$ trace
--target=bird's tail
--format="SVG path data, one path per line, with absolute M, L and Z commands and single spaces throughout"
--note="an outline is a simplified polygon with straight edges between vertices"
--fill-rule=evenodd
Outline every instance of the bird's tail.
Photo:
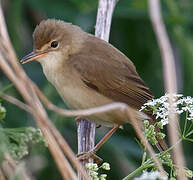
M 138 121 L 139 124 L 144 131 L 144 124 L 141 122 L 144 122 L 144 119 L 147 119 L 148 120 L 150 125 L 154 125 L 155 129 L 156 134 L 157 133 L 160 132 L 160 128 L 156 125 L 155 124 L 157 121 L 154 115 L 151 114 L 153 113 L 149 111 L 141 112 L 138 111 L 138 113 L 136 113 L 136 117 Z M 156 140 L 159 142 L 155 145 L 160 152 L 164 151 L 168 149 L 168 147 L 164 139 L 163 139 L 156 137 Z

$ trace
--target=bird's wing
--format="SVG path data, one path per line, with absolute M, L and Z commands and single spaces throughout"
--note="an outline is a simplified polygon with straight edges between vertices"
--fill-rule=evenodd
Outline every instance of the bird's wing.
M 97 38 L 91 36 L 86 43 L 86 47 L 83 47 L 81 51 L 77 55 L 73 55 L 71 59 L 71 64 L 76 71 L 80 73 L 82 81 L 90 88 L 94 90 L 115 101 L 123 102 L 134 108 L 138 109 L 146 102 L 153 97 L 151 92 L 144 82 L 139 76 L 136 71 L 135 67 L 131 61 L 124 55 L 114 47 L 104 41 Z

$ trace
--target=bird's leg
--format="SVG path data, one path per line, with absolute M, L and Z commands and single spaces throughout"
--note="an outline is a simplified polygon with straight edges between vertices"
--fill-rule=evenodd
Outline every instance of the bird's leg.
M 95 154 L 101 147 L 113 134 L 120 126 L 119 125 L 115 125 L 101 140 L 100 141 L 94 148 L 94 149 L 92 150 Z
M 121 125 L 116 125 L 104 136 L 94 148 L 94 149 L 88 152 L 84 152 L 77 155 L 78 159 L 82 161 L 83 160 L 87 159 L 92 158 L 98 162 L 100 162 L 99 159 L 98 160 L 99 157 L 95 154 L 101 147 L 113 134 L 120 126 Z M 97 158 L 96 160 L 96 156 L 97 157 Z

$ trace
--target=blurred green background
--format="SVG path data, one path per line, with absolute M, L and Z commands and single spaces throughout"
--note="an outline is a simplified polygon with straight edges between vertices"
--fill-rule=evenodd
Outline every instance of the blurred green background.
M 113 17 L 110 38 L 110 43 L 119 49 L 131 59 L 135 65 L 139 74 L 145 81 L 156 97 L 164 96 L 164 89 L 161 59 L 159 50 L 151 24 L 148 12 L 148 5 L 146 0 L 121 0 L 117 5 Z M 35 27 L 42 19 L 51 18 L 57 18 L 78 25 L 87 32 L 93 33 L 96 19 L 97 7 L 98 1 L 94 0 L 12 0 L 2 0 L 2 3 L 6 21 L 11 39 L 19 59 L 23 56 L 32 51 L 33 44 L 32 39 L 32 34 Z M 162 0 L 162 10 L 164 19 L 173 48 L 175 55 L 178 84 L 178 91 L 183 94 L 193 96 L 192 88 L 193 82 L 193 23 L 193 1 L 189 0 Z M 109 178 L 107 179 L 117 180 L 123 177 L 140 165 L 141 153 L 140 149 L 135 139 L 135 134 L 130 125 L 125 125 L 123 130 L 120 130 L 99 150 L 98 155 L 111 164 L 111 171 L 107 173 Z M 44 179 L 51 180 L 62 179 L 48 150 L 41 146 L 30 147 L 30 155 L 24 158 L 28 167 L 32 170 L 32 174 L 38 179 Z M 29 76 L 40 88 L 51 101 L 58 106 L 66 108 L 56 91 L 48 82 L 43 75 L 41 67 L 36 61 L 23 66 L 26 72 Z M 50 117 L 75 152 L 77 152 L 77 138 L 75 121 L 70 118 L 65 118 L 48 111 Z M 35 126 L 34 122 L 31 116 L 25 112 L 10 104 L 3 101 L 3 105 L 7 108 L 7 115 L 2 126 L 9 127 Z M 192 152 L 193 145 L 185 143 L 184 146 L 184 152 L 187 165 L 190 169 L 193 169 Z M 0 88 L 9 84 L 9 81 L 0 70 Z M 98 128 L 96 139 L 99 140 L 108 129 L 104 128 Z M 20 95 L 13 87 L 6 92 L 20 99 Z

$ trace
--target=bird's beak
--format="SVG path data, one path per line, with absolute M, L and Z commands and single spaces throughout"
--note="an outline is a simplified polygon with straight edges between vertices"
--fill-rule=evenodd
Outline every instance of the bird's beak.
M 23 57 L 20 61 L 23 65 L 24 64 L 34 60 L 36 60 L 41 57 L 47 54 L 49 52 L 47 51 L 43 51 L 41 52 L 32 52 L 29 54 Z

